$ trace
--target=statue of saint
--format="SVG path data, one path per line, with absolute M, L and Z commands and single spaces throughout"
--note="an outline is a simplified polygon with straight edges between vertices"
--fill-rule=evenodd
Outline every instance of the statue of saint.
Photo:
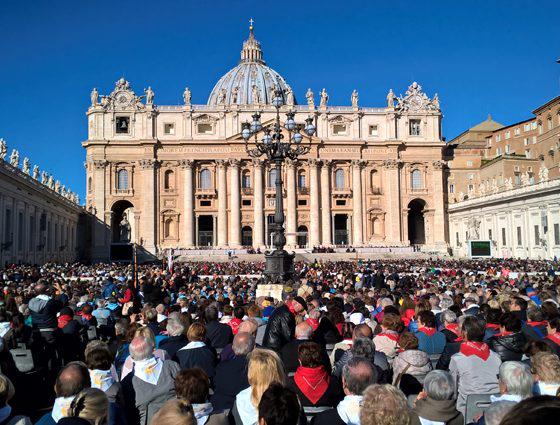
M 19 165 L 19 152 L 15 149 L 14 148 L 10 156 L 10 164 L 14 167 L 18 167 Z
M 542 182 L 547 181 L 549 172 L 547 167 L 543 165 L 542 165 L 540 169 L 539 170 L 539 181 Z
M 395 97 L 394 93 L 392 89 L 391 88 L 387 95 L 387 106 L 390 108 L 394 108 L 394 103 Z
M 440 106 L 438 94 L 436 93 L 433 98 L 431 104 L 432 102 L 433 107 L 438 110 L 440 109 Z
M 240 87 L 236 86 L 232 89 L 231 98 L 231 102 L 232 104 L 236 104 L 238 99 L 239 88 Z
M 327 104 L 329 98 L 325 88 L 323 88 L 321 92 L 320 103 L 320 107 L 326 108 Z
M 254 85 L 252 87 L 252 94 L 251 92 L 252 98 L 252 104 L 259 104 L 260 102 L 260 98 L 258 86 Z
M 191 92 L 189 88 L 187 86 L 184 91 L 183 96 L 184 104 L 186 105 L 190 105 L 191 103 Z
M 45 185 L 48 183 L 48 175 L 46 171 L 42 171 L 41 174 L 41 183 Z
M 0 160 L 4 161 L 7 154 L 7 145 L 4 139 L 2 138 L 0 138 Z
M 351 103 L 353 108 L 358 108 L 358 103 L 359 99 L 358 92 L 355 90 L 353 90 L 351 97 Z
M 33 173 L 32 175 L 35 180 L 37 180 L 39 176 L 39 169 L 38 165 L 34 165 L 33 169 Z
M 119 224 L 119 238 L 120 242 L 126 243 L 130 242 L 130 229 L 131 231 L 130 225 L 127 219 L 126 215 L 123 215 L 123 218 Z
M 511 177 L 506 179 L 505 180 L 505 186 L 506 190 L 510 190 L 513 189 L 513 181 Z
M 60 193 L 60 188 L 61 186 L 60 181 L 56 180 L 54 187 L 55 192 Z
M 25 157 L 23 161 L 22 168 L 22 170 L 25 174 L 30 175 L 30 162 L 29 158 Z
M 47 185 L 49 188 L 54 190 L 55 184 L 54 178 L 51 174 L 48 179 L 48 181 Z
M 310 109 L 314 109 L 315 106 L 314 101 L 314 94 L 310 87 L 307 91 L 306 93 L 306 97 L 309 108 Z
M 526 186 L 530 184 L 530 178 L 528 172 L 526 172 L 521 175 L 521 182 L 522 186 Z
M 225 91 L 227 90 L 222 88 L 218 96 L 218 104 L 225 104 L 227 92 Z
M 286 96 L 286 104 L 289 106 L 293 106 L 294 104 L 294 95 L 292 90 L 291 87 L 288 86 L 285 94 Z
M 94 107 L 98 105 L 98 100 L 99 94 L 96 88 L 93 88 L 93 89 L 90 96 L 91 96 L 91 106 Z
M 148 88 L 144 90 L 146 97 L 146 104 L 148 105 L 153 105 L 154 93 L 150 86 Z

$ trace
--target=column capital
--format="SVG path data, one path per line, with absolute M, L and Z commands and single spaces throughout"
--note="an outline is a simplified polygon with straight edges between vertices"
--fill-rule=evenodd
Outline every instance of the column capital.
M 293 169 L 297 167 L 298 166 L 298 162 L 297 160 L 287 159 L 286 162 L 286 167 L 289 169 Z
M 93 164 L 96 169 L 103 169 L 108 165 L 108 161 L 106 160 L 95 160 L 94 159 Z
M 328 159 L 324 159 L 323 161 L 322 159 L 322 164 L 323 168 L 327 169 L 331 167 L 334 162 L 333 160 Z
M 229 159 L 231 160 L 227 161 L 230 166 L 236 168 L 238 168 L 240 165 L 241 161 L 238 159 Z
M 228 160 L 226 160 L 220 159 L 215 161 L 218 168 L 222 168 L 224 169 L 226 168 L 228 164 Z
M 433 168 L 437 170 L 443 170 L 446 166 L 447 165 L 446 161 L 440 160 L 435 160 L 437 161 L 433 161 L 432 164 Z
M 382 166 L 387 169 L 397 169 L 401 167 L 402 161 L 400 160 L 393 159 L 383 160 Z
M 253 166 L 257 168 L 262 168 L 264 165 L 264 161 L 260 159 L 256 158 L 253 158 L 252 161 Z
M 187 168 L 191 168 L 194 166 L 195 162 L 195 161 L 188 159 L 183 159 L 185 160 L 180 160 L 179 163 L 180 166 L 185 169 Z
M 366 162 L 364 160 L 358 159 L 360 160 L 353 160 L 351 161 L 351 165 L 354 167 L 361 168 L 365 166 Z
M 159 165 L 160 161 L 153 159 L 141 159 L 139 162 L 140 167 L 143 169 L 152 169 Z
M 316 167 L 320 165 L 321 163 L 322 162 L 318 159 L 312 158 L 307 160 L 310 167 Z

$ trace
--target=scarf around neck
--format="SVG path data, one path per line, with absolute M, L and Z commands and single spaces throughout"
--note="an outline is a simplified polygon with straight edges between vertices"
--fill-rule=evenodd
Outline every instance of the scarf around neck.
M 344 423 L 348 425 L 360 425 L 360 420 L 359 416 L 363 397 L 358 395 L 348 395 L 337 405 L 337 412 Z
M 399 338 L 399 334 L 395 331 L 385 330 L 387 331 L 383 331 L 376 336 L 382 337 L 386 337 L 393 341 L 398 342 Z
M 116 382 L 113 373 L 111 369 L 107 370 L 102 370 L 97 369 L 89 371 L 91 383 L 91 388 L 97 388 L 105 392 Z
M 155 357 L 150 358 L 145 360 L 138 361 L 134 361 L 134 375 L 138 378 L 147 383 L 154 385 L 156 385 L 158 381 L 162 371 L 163 363 L 159 358 Z
M 458 324 L 456 323 L 453 323 L 446 325 L 445 328 L 453 333 L 458 337 L 460 336 L 459 333 L 458 328 Z
M 62 418 L 68 416 L 70 406 L 75 397 L 74 395 L 70 397 L 59 397 L 55 399 L 51 415 L 54 421 L 54 422 L 58 422 Z
M 209 417 L 213 411 L 213 407 L 211 403 L 201 403 L 199 404 L 192 404 L 194 415 L 197 421 L 197 425 L 205 425 L 209 418 Z
M 422 328 L 418 328 L 418 332 L 422 332 L 423 333 L 430 337 L 434 335 L 436 333 L 436 329 L 435 328 L 427 327 L 420 327 Z
M 294 381 L 298 387 L 302 392 L 313 404 L 317 403 L 327 390 L 329 385 L 329 376 L 326 372 L 324 366 L 321 366 L 314 368 L 299 366 L 294 376 Z
M 73 318 L 69 315 L 60 315 L 57 320 L 59 329 L 63 329 L 69 322 L 73 320 Z
M 490 355 L 490 350 L 487 344 L 482 342 L 466 341 L 461 344 L 460 351 L 463 355 L 468 356 L 468 357 L 473 355 L 478 357 L 484 361 L 488 359 Z
M 546 339 L 548 339 L 558 345 L 560 345 L 560 332 L 555 332 L 557 333 L 548 334 L 546 337 Z

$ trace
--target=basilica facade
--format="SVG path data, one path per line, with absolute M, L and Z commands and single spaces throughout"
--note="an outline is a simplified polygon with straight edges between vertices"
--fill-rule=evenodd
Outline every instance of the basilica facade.
M 364 107 L 359 104 L 358 92 L 353 92 L 348 106 L 330 106 L 325 88 L 316 94 L 309 88 L 301 104 L 285 79 L 265 63 L 261 47 L 250 28 L 249 38 L 243 43 L 240 62 L 217 82 L 205 105 L 191 104 L 191 90 L 185 89 L 180 106 L 158 105 L 151 86 L 139 97 L 129 82 L 121 78 L 111 93 L 101 97 L 95 88 L 91 95 L 91 107 L 87 110 L 88 138 L 82 145 L 86 149 L 87 209 L 97 217 L 93 254 L 101 255 L 110 243 L 133 242 L 153 253 L 169 248 L 264 248 L 269 245 L 274 217 L 276 173 L 280 172 L 284 183 L 285 228 L 288 248 L 323 246 L 388 247 L 416 245 L 427 251 L 445 251 L 447 247 L 444 144 L 441 132 L 442 115 L 437 95 L 428 97 L 418 83 L 411 83 L 404 95 L 396 96 L 391 89 L 379 107 Z M 242 123 L 252 121 L 252 115 L 259 111 L 264 128 L 274 123 L 277 114 L 270 99 L 275 90 L 281 90 L 284 103 L 280 110 L 282 120 L 287 112 L 294 112 L 296 123 L 303 123 L 310 116 L 317 127 L 316 135 L 301 142 L 310 147 L 310 152 L 294 161 L 287 161 L 280 170 L 263 159 L 252 159 L 247 152 L 255 145 L 251 138 L 247 144 L 241 136 Z

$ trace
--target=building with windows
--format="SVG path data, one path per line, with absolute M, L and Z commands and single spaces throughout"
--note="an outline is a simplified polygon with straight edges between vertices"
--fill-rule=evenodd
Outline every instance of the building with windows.
M 560 254 L 560 95 L 533 111 L 533 117 L 511 125 L 504 126 L 489 119 L 463 133 L 451 141 L 446 152 L 449 166 L 448 181 L 450 242 L 453 253 L 460 255 L 467 255 L 467 241 L 471 239 L 482 239 L 491 240 L 495 249 L 494 255 L 501 257 L 551 258 Z
M 279 171 L 284 182 L 287 243 L 290 248 L 321 246 L 403 246 L 418 245 L 428 251 L 447 251 L 444 147 L 441 132 L 441 114 L 438 97 L 429 98 L 417 83 L 412 83 L 404 95 L 396 97 L 391 89 L 380 107 L 361 107 L 356 90 L 351 94 L 349 107 L 329 105 L 327 90 L 320 91 L 317 104 L 311 88 L 305 95 L 305 103 L 299 104 L 288 82 L 265 63 L 261 47 L 250 27 L 249 37 L 243 44 L 240 63 L 218 80 L 205 105 L 191 104 L 191 90 L 185 89 L 180 106 L 155 104 L 153 90 L 149 87 L 142 98 L 136 95 L 128 81 L 120 79 L 111 93 L 100 98 L 96 88 L 91 94 L 91 106 L 87 111 L 88 139 L 84 141 L 87 185 L 86 208 L 98 218 L 99 231 L 94 233 L 94 255 L 103 256 L 109 243 L 131 241 L 154 253 L 166 248 L 212 248 L 234 249 L 245 247 L 264 248 L 269 242 L 274 210 L 274 182 Z M 265 127 L 276 119 L 270 96 L 275 90 L 281 90 L 284 100 L 281 114 L 294 111 L 297 124 L 312 116 L 317 128 L 317 136 L 303 142 L 311 145 L 310 153 L 278 170 L 266 161 L 251 159 L 241 134 L 242 124 L 258 111 Z M 287 130 L 284 140 L 290 140 Z
M 87 239 L 84 232 L 87 225 L 83 208 L 79 206 L 77 196 L 45 172 L 40 172 L 38 166 L 31 168 L 29 158 L 24 158 L 21 164 L 17 150 L 12 150 L 11 156 L 7 157 L 7 146 L 3 139 L 0 139 L 0 265 L 16 263 L 42 264 L 46 262 L 70 262 L 88 256 Z

